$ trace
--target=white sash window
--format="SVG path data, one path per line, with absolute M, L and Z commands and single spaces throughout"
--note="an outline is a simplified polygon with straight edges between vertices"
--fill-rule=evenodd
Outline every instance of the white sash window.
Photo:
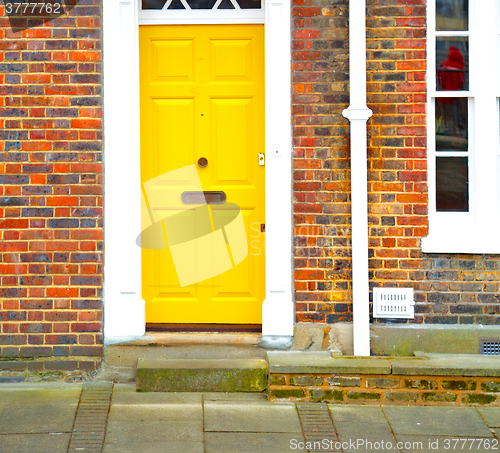
M 500 222 L 499 106 L 500 84 L 498 80 L 500 59 L 499 54 L 499 39 L 500 9 L 498 0 L 429 0 L 428 5 L 428 68 L 427 77 L 428 99 L 428 173 L 429 195 L 429 235 L 422 240 L 422 251 L 432 253 L 500 253 Z

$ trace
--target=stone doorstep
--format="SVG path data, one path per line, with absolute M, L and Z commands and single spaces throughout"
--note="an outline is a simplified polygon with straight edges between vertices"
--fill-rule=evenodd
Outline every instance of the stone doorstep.
M 161 360 L 147 359 L 139 359 L 137 365 L 137 374 L 136 385 L 137 391 L 146 392 L 150 391 L 167 392 L 264 392 L 267 388 L 267 364 L 265 360 L 255 359 L 165 359 Z
M 270 374 L 363 374 L 384 375 L 395 374 L 399 375 L 455 376 L 500 377 L 500 356 L 493 356 L 474 354 L 426 354 L 420 353 L 415 357 L 367 357 L 345 356 L 334 356 L 328 351 L 313 352 L 295 351 L 267 351 Z

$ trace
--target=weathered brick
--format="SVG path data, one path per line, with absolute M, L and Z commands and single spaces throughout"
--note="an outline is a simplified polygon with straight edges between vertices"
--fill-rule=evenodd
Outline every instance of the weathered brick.
M 273 389 L 271 388 L 269 392 L 271 398 L 283 399 L 294 398 L 305 398 L 306 395 L 304 390 L 300 389 Z
M 418 396 L 419 396 L 417 392 L 394 391 L 387 391 L 385 392 L 384 393 L 384 399 L 389 401 L 398 402 L 414 402 L 418 400 Z
M 442 380 L 441 385 L 442 389 L 449 390 L 476 390 L 477 385 L 476 381 L 472 380 Z
M 331 390 L 315 389 L 311 389 L 310 392 L 310 397 L 312 401 L 334 402 L 343 401 L 344 397 L 344 392 L 341 390 Z
M 347 387 L 360 387 L 361 385 L 361 378 L 357 377 L 343 376 L 332 376 L 327 379 L 327 381 L 330 386 Z
M 323 380 L 321 377 L 317 376 L 297 376 L 293 377 L 290 377 L 290 385 L 295 386 L 302 386 L 306 387 L 311 386 L 319 386 L 323 384 Z
M 353 391 L 349 391 L 347 394 L 347 399 L 350 400 L 367 401 L 380 400 L 381 398 L 381 394 L 379 393 L 373 392 Z
M 457 394 L 450 392 L 423 392 L 421 398 L 422 396 L 422 401 L 433 402 L 453 402 L 457 400 Z
M 77 361 L 69 360 L 66 360 L 62 361 L 49 361 L 45 362 L 45 369 L 48 371 L 69 371 L 78 369 L 78 363 Z
M 481 386 L 481 390 L 485 392 L 500 392 L 500 382 L 497 382 L 491 381 L 489 382 L 482 382 L 480 388 Z
M 270 375 L 269 378 L 269 385 L 272 386 L 282 386 L 286 384 L 286 376 L 280 376 Z
M 20 348 L 20 356 L 23 357 L 48 357 L 52 355 L 52 348 L 48 347 L 36 346 L 24 346 Z
M 411 389 L 434 390 L 438 389 L 438 385 L 436 381 L 425 380 L 419 379 L 404 379 L 404 386 L 407 388 Z
M 366 381 L 366 387 L 369 388 L 395 388 L 399 387 L 399 379 L 397 378 L 367 378 Z
M 476 404 L 487 405 L 496 402 L 497 398 L 498 397 L 494 395 L 482 394 L 467 394 L 462 397 L 462 402 L 468 404 Z
M 23 361 L 15 361 L 11 362 L 7 361 L 0 361 L 0 370 L 3 371 L 23 371 L 27 369 L 27 363 Z

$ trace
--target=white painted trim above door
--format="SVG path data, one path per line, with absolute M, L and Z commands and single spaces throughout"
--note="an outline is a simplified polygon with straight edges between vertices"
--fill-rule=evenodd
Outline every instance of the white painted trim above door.
M 139 5 L 136 0 L 104 0 L 103 11 L 104 45 L 104 128 L 105 196 L 104 217 L 105 238 L 104 277 L 104 334 L 108 341 L 113 337 L 141 336 L 145 333 L 145 304 L 141 297 L 141 252 L 135 241 L 140 231 L 140 174 L 139 65 L 138 30 Z M 290 47 L 290 0 L 265 0 L 265 41 L 266 77 L 265 81 L 266 129 L 266 298 L 263 304 L 263 336 L 293 336 L 294 308 L 292 294 L 293 270 L 292 252 L 291 123 L 290 88 L 291 84 Z

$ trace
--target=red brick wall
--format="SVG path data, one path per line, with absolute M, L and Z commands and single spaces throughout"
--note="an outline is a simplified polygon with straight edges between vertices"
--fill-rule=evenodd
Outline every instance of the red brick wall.
M 1 289 L 0 348 L 2 357 L 61 357 L 56 361 L 45 362 L 45 369 L 94 368 L 96 357 L 102 354 L 102 118 L 101 77 L 101 5 L 98 0 L 90 0 L 76 6 L 69 14 L 41 25 L 14 33 L 1 7 L 0 30 L 0 200 L 1 229 L 0 258 Z M 44 367 L 42 361 L 28 366 L 38 370 Z M 25 369 L 27 365 L 21 361 L 14 368 Z M 5 361 L 0 369 L 10 367 Z
M 426 278 L 421 261 L 420 238 L 428 234 L 427 206 L 426 123 L 426 0 L 395 1 L 371 1 L 367 3 L 367 28 L 368 32 L 367 49 L 367 91 L 368 105 L 375 113 L 368 123 L 368 172 L 371 286 L 413 286 Z
M 296 317 L 298 322 L 332 322 L 351 319 L 351 294 L 350 228 L 348 123 L 341 115 L 342 110 L 348 106 L 348 0 L 325 1 L 321 0 L 292 0 L 292 87 L 293 143 L 293 173 L 295 269 L 295 283 Z
M 368 165 L 370 264 L 370 286 L 410 286 L 415 289 L 416 307 L 415 323 L 473 324 L 500 324 L 500 259 L 494 256 L 474 255 L 425 255 L 420 250 L 421 238 L 428 234 L 427 204 L 426 115 L 426 0 L 367 0 L 367 102 L 374 114 L 368 121 Z M 297 322 L 329 323 L 352 320 L 350 240 L 350 158 L 348 121 L 340 114 L 349 104 L 348 61 L 348 0 L 292 0 L 292 43 L 293 51 L 292 74 L 293 91 L 292 95 L 294 150 L 295 287 L 296 317 Z
M 2 11 L 0 22 L 0 211 L 1 215 L 0 268 L 0 357 L 59 357 L 56 361 L 29 363 L 33 369 L 93 368 L 102 351 L 102 111 L 101 88 L 101 4 L 90 0 L 75 7 L 67 16 L 14 34 Z M 425 127 L 425 0 L 367 0 L 368 104 L 375 114 L 368 122 L 369 208 L 371 285 L 414 286 L 417 300 L 415 323 L 500 323 L 500 259 L 489 256 L 451 255 L 425 255 L 420 252 L 420 239 L 427 234 L 426 132 Z M 295 297 L 298 322 L 331 323 L 352 318 L 350 235 L 349 123 L 340 113 L 348 106 L 348 0 L 292 0 L 293 83 L 295 260 Z M 27 362 L 0 361 L 0 367 L 27 368 Z

